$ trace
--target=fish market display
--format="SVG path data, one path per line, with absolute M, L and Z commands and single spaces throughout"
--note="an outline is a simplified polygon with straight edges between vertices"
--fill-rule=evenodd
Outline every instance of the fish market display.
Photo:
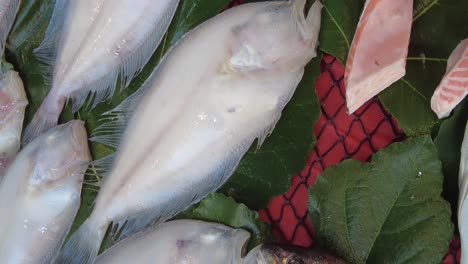
M 0 0 L 0 57 L 3 57 L 3 55 L 7 38 L 13 24 L 20 5 L 20 0 Z
M 25 109 L 28 103 L 22 81 L 17 72 L 10 70 L 0 75 L 0 180 L 8 166 L 20 148 L 20 141 Z
M 131 80 L 147 62 L 156 49 L 168 27 L 178 4 L 179 0 L 82 0 L 78 1 L 62 0 L 57 0 L 54 12 L 44 40 L 36 53 L 46 66 L 46 72 L 52 72 L 51 81 L 52 88 L 35 115 L 32 121 L 25 131 L 24 141 L 27 142 L 48 129 L 56 125 L 60 114 L 67 99 L 71 98 L 73 102 L 73 110 L 77 111 L 83 104 L 89 94 L 94 105 L 112 96 L 116 87 L 119 75 L 123 87 L 127 86 Z
M 356 31 L 346 63 L 345 77 L 347 108 L 351 114 L 367 101 L 405 75 L 406 60 L 407 56 L 413 17 L 413 0 L 367 0 Z
M 315 56 L 322 6 L 318 1 L 312 6 L 306 18 L 304 14 L 305 0 L 292 0 L 245 4 L 229 10 L 209 20 L 183 37 L 164 59 L 139 91 L 106 116 L 110 121 L 95 132 L 94 140 L 118 147 L 114 161 L 105 158 L 102 165 L 113 165 L 104 179 L 91 215 L 65 245 L 59 261 L 66 263 L 92 263 L 108 226 L 112 222 L 120 228 L 121 237 L 125 237 L 156 221 L 160 222 L 185 209 L 222 185 L 234 171 L 242 157 L 258 137 L 260 143 L 271 133 L 283 110 L 303 76 L 305 65 Z M 121 134 L 122 139 L 106 132 L 126 128 Z M 131 112 L 130 119 L 124 117 Z
M 144 264 L 158 263 L 163 264 L 183 263 L 198 264 L 208 263 L 213 264 L 265 264 L 288 263 L 321 264 L 344 264 L 345 262 L 327 253 L 297 248 L 287 248 L 271 245 L 261 245 L 255 248 L 246 255 L 245 251 L 250 234 L 242 229 L 234 229 L 223 225 L 193 220 L 176 220 L 153 226 L 122 241 L 105 252 L 97 258 L 96 264 L 129 264 L 133 263 Z
M 439 118 L 447 117 L 456 106 L 465 98 L 468 93 L 468 39 L 465 39 L 459 44 L 449 57 L 447 64 L 447 69 L 446 73 L 431 99 L 431 106 L 433 110 Z
M 459 176 L 459 195 L 458 218 L 458 225 L 460 234 L 461 246 L 461 263 L 463 264 L 468 263 L 468 198 L 467 200 L 468 190 L 468 124 L 467 122 L 464 138 L 461 149 L 461 154 Z
M 15 158 L 0 184 L 0 250 L 0 263 L 17 264 L 49 264 L 58 251 L 72 223 L 80 204 L 80 195 L 84 172 L 90 159 L 88 148 L 86 131 L 81 121 L 71 121 L 49 131 L 28 144 Z

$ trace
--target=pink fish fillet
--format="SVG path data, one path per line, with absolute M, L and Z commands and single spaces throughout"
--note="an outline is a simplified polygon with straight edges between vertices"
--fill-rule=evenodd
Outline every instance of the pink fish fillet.
M 352 113 L 367 101 L 382 91 L 396 81 L 405 75 L 405 69 L 412 23 L 413 0 L 367 0 L 356 31 L 347 60 L 345 75 L 345 83 L 347 87 L 346 95 L 348 112 Z
M 454 108 L 465 98 L 468 93 L 468 38 L 461 42 L 451 54 L 448 60 L 446 73 L 431 99 L 431 104 L 432 110 L 436 113 L 439 118 L 447 117 Z

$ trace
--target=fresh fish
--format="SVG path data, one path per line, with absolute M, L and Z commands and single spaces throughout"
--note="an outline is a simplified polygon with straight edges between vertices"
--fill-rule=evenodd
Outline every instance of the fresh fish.
M 305 65 L 315 56 L 320 23 L 321 3 L 315 2 L 305 19 L 304 10 L 306 0 L 292 0 L 245 4 L 229 10 L 206 22 L 186 35 L 168 54 L 139 91 L 107 116 L 112 122 L 102 125 L 93 139 L 119 148 L 113 161 L 105 158 L 102 163 L 112 167 L 102 184 L 92 214 L 71 238 L 64 248 L 60 261 L 64 263 L 92 263 L 108 226 L 112 222 L 120 227 L 123 238 L 156 221 L 160 222 L 166 220 L 220 187 L 234 171 L 242 157 L 258 137 L 260 143 L 270 134 L 303 75 Z M 105 133 L 119 128 L 126 128 L 121 138 Z M 130 111 L 132 116 L 126 123 L 126 116 Z
M 10 70 L 0 75 L 0 180 L 6 169 L 20 148 L 20 141 L 25 109 L 28 103 L 22 81 L 17 72 Z
M 0 0 L 0 57 L 3 57 L 6 41 L 9 33 L 13 24 L 20 5 L 21 0 Z
M 356 31 L 347 60 L 345 73 L 346 97 L 348 110 L 351 114 L 367 101 L 395 82 L 405 75 L 405 70 L 413 16 L 413 0 L 367 0 Z
M 94 105 L 112 96 L 116 87 L 118 76 L 124 88 L 147 62 L 156 49 L 168 27 L 177 7 L 179 0 L 83 0 L 76 1 L 68 0 L 57 0 L 54 12 L 44 40 L 36 53 L 46 66 L 44 72 L 52 72 L 51 81 L 52 88 L 35 115 L 32 121 L 25 131 L 24 141 L 28 142 L 36 136 L 57 124 L 58 118 L 66 102 L 70 97 L 73 101 L 73 110 L 76 111 L 81 108 L 89 94 Z
M 129 237 L 106 251 L 97 258 L 96 264 L 129 264 L 133 263 L 144 264 L 150 264 L 154 263 L 165 264 L 181 263 L 194 264 L 280 264 L 284 263 L 289 264 L 346 264 L 342 260 L 330 254 L 321 251 L 292 247 L 287 247 L 271 245 L 261 245 L 255 248 L 245 256 L 247 244 L 251 235 L 243 229 L 234 229 L 220 224 L 191 220 L 176 220 L 157 225 Z
M 176 220 L 153 226 L 144 231 L 127 238 L 106 251 L 98 257 L 96 264 L 126 264 L 134 263 L 143 264 L 158 263 L 162 264 L 187 263 L 233 264 L 241 263 L 242 253 L 250 236 L 249 232 L 242 229 L 235 229 L 219 224 L 205 222 L 193 220 Z
M 451 54 L 448 60 L 446 73 L 431 99 L 431 106 L 433 110 L 439 118 L 447 117 L 451 112 L 468 94 L 468 38 L 461 42 Z
M 72 223 L 80 204 L 80 195 L 84 172 L 90 159 L 87 143 L 87 136 L 82 121 L 71 121 L 49 131 L 26 146 L 16 157 L 0 184 L 0 263 L 17 264 L 49 264 L 58 251 Z
M 468 263 L 468 196 L 467 198 L 468 192 L 468 122 L 465 129 L 464 138 L 461 149 L 461 155 L 459 175 L 459 195 L 458 218 L 458 225 L 460 234 L 461 246 L 461 263 L 464 264 Z

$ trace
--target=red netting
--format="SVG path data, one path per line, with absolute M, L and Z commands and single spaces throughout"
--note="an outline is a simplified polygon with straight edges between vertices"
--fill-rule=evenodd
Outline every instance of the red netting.
M 262 219 L 272 224 L 275 232 L 283 243 L 291 244 L 308 247 L 313 244 L 313 227 L 307 215 L 308 187 L 315 183 L 318 175 L 329 166 L 337 164 L 346 159 L 351 158 L 367 162 L 375 152 L 393 142 L 404 138 L 404 134 L 397 126 L 396 122 L 377 99 L 372 99 L 352 115 L 348 115 L 346 111 L 345 92 L 343 81 L 344 67 L 337 59 L 329 55 L 325 55 L 321 64 L 322 74 L 316 81 L 316 90 L 320 103 L 322 115 L 314 127 L 314 133 L 317 138 L 317 143 L 307 162 L 306 168 L 292 179 L 290 192 L 273 199 L 267 209 L 261 212 Z
M 374 153 L 394 142 L 405 139 L 403 131 L 399 129 L 396 120 L 386 110 L 378 99 L 373 98 L 352 115 L 346 114 L 344 78 L 344 67 L 337 59 L 329 55 L 324 55 L 321 65 L 322 75 L 316 80 L 316 93 L 319 98 L 322 114 L 319 120 L 314 126 L 314 133 L 317 139 L 317 143 L 309 157 L 305 169 L 292 178 L 290 189 L 286 194 L 273 198 L 268 208 L 259 212 L 262 220 L 270 224 L 275 234 L 282 243 L 308 247 L 313 246 L 314 229 L 312 223 L 307 215 L 308 187 L 314 184 L 318 176 L 329 166 L 338 164 L 343 160 L 351 158 L 368 162 Z M 451 244 L 449 251 L 442 264 L 452 264 L 459 263 L 460 257 L 460 242 L 456 237 Z M 242 3 L 245 0 L 233 0 L 228 8 Z

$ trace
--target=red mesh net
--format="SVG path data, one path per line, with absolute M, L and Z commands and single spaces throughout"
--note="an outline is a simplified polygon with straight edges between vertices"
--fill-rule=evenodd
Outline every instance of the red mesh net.
M 270 224 L 281 243 L 309 247 L 313 246 L 314 228 L 307 214 L 308 188 L 315 183 L 318 176 L 328 167 L 350 158 L 362 161 L 369 161 L 374 153 L 396 141 L 404 140 L 405 136 L 403 131 L 399 129 L 396 120 L 386 110 L 378 99 L 373 98 L 352 115 L 347 114 L 346 109 L 344 79 L 344 66 L 333 56 L 325 55 L 321 63 L 321 75 L 316 82 L 316 92 L 319 99 L 322 115 L 313 128 L 317 141 L 304 169 L 292 178 L 290 188 L 287 193 L 274 198 L 266 209 L 260 211 L 261 219 Z M 460 261 L 460 240 L 456 237 L 451 244 L 449 250 L 442 264 L 454 264 Z M 233 0 L 227 8 L 243 3 L 244 0 Z

